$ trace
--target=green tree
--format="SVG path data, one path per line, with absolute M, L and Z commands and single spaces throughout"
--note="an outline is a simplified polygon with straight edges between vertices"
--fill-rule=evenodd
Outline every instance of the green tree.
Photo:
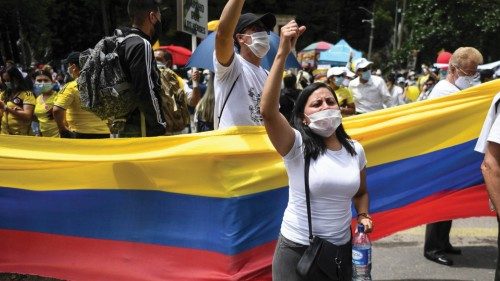
M 471 46 L 476 48 L 483 54 L 485 62 L 493 61 L 500 59 L 500 50 L 497 45 L 500 40 L 500 1 L 464 0 L 447 1 L 441 0 L 419 0 L 417 1 L 408 1 L 408 7 L 405 27 L 406 37 L 402 49 L 397 52 L 393 59 L 393 65 L 404 65 L 413 51 L 418 52 L 418 62 L 424 62 L 431 63 L 435 61 L 438 52 L 443 49 L 452 52 L 460 46 Z

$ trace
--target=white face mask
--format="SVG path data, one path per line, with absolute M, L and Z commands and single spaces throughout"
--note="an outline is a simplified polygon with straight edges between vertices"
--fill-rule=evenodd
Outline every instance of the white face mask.
M 363 80 L 368 81 L 370 80 L 371 76 L 371 71 L 369 70 L 365 70 L 367 71 L 362 72 L 361 77 Z
M 269 36 L 266 31 L 262 31 L 260 32 L 256 32 L 252 34 L 246 36 L 251 36 L 252 40 L 252 44 L 247 44 L 245 43 L 250 49 L 257 57 L 262 58 L 266 55 L 270 48 L 269 37 Z
M 327 109 L 314 113 L 309 116 L 307 116 L 310 120 L 309 128 L 316 134 L 325 137 L 329 137 L 334 134 L 336 130 L 341 123 L 342 122 L 342 118 L 340 110 L 336 109 Z
M 459 76 L 455 81 L 455 85 L 461 90 L 468 88 L 474 85 L 473 83 L 474 77 L 470 76 Z
M 344 78 L 342 77 L 335 77 L 335 84 L 338 88 L 339 87 L 342 85 L 343 85 Z
M 35 81 L 34 88 L 35 94 L 39 94 L 48 92 L 53 89 L 53 84 L 49 82 L 50 83 L 36 82 Z
M 344 87 L 348 87 L 349 85 L 350 79 L 344 78 L 343 82 L 342 83 L 342 84 Z

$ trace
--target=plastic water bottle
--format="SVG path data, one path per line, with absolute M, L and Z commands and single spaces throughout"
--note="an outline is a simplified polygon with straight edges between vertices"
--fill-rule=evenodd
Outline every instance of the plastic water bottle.
M 361 224 L 359 224 L 356 232 L 353 238 L 352 247 L 352 251 L 353 281 L 371 281 L 371 243 L 368 236 L 364 231 L 364 226 Z

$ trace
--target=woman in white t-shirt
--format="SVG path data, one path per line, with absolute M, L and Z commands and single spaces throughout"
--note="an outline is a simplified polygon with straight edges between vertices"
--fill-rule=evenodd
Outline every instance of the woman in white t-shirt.
M 299 36 L 305 31 L 305 27 L 299 27 L 294 20 L 281 28 L 280 44 L 276 58 L 264 87 L 260 108 L 266 130 L 271 141 L 279 154 L 283 157 L 289 178 L 289 200 L 285 211 L 278 242 L 273 260 L 273 280 L 302 280 L 295 270 L 297 264 L 309 243 L 309 236 L 304 178 L 305 157 L 310 157 L 309 180 L 313 234 L 345 249 L 351 249 L 351 232 L 350 225 L 352 217 L 351 206 L 353 200 L 358 216 L 358 223 L 364 224 L 366 232 L 372 232 L 372 221 L 368 214 L 369 200 L 366 185 L 366 159 L 362 146 L 349 138 L 341 123 L 342 118 L 334 91 L 324 83 L 314 83 L 304 89 L 297 99 L 292 115 L 291 126 L 279 111 L 279 98 L 282 75 L 286 58 Z M 352 271 L 350 260 L 343 263 L 344 278 L 350 278 Z

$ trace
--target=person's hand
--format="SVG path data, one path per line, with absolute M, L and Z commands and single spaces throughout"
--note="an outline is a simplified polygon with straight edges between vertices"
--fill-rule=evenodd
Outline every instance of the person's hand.
M 193 85 L 198 85 L 198 84 L 200 80 L 201 74 L 199 70 L 197 70 L 192 73 L 192 75 L 191 80 L 193 81 Z
M 370 216 L 366 214 L 361 214 L 359 215 L 358 216 L 358 224 L 362 224 L 364 226 L 365 232 L 365 233 L 369 233 L 372 232 L 373 228 L 373 222 Z
M 285 54 L 289 54 L 292 49 L 294 48 L 298 38 L 302 35 L 306 28 L 305 26 L 301 26 L 299 27 L 295 20 L 292 20 L 281 28 L 280 43 L 280 48 Z
M 75 138 L 75 137 L 74 133 L 69 130 L 65 129 L 66 130 L 60 130 L 59 133 L 61 138 Z

